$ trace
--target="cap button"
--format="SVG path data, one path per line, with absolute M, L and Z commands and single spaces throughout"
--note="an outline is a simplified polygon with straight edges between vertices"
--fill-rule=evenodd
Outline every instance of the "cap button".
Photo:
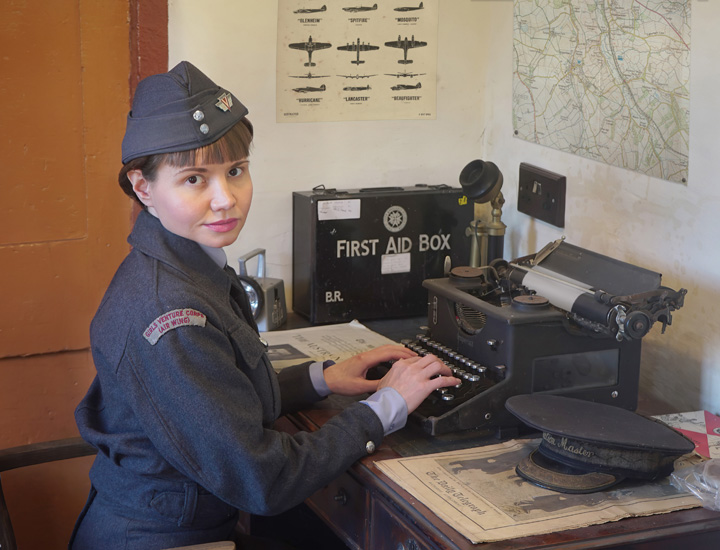
M 206 134 L 209 132 L 209 126 L 206 124 L 204 123 L 200 125 L 199 129 L 201 133 Z
M 204 112 L 200 110 L 196 110 L 193 114 L 193 116 L 194 120 L 198 121 L 202 121 L 204 118 Z
M 372 454 L 375 452 L 376 448 L 375 443 L 372 441 L 368 441 L 366 444 L 366 450 L 367 454 Z

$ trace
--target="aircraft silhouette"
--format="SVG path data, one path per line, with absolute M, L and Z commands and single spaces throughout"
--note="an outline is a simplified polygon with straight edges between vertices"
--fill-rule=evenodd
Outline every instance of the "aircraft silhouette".
M 419 81 L 416 85 L 399 84 L 391 87 L 392 90 L 404 90 L 419 89 L 421 88 L 421 84 Z
M 366 62 L 360 59 L 360 51 L 367 51 L 378 50 L 380 47 L 362 43 L 361 45 L 360 38 L 358 38 L 356 43 L 349 43 L 346 45 L 337 47 L 338 50 L 349 51 L 353 51 L 357 52 L 356 60 L 350 62 L 358 65 Z
M 377 10 L 377 4 L 375 4 L 371 7 L 365 7 L 361 6 L 355 7 L 348 7 L 342 8 L 344 11 L 356 13 L 354 12 L 363 12 L 368 11 Z
M 313 8 L 303 8 L 295 10 L 294 13 L 299 14 L 312 13 L 325 12 L 327 8 L 326 9 L 326 5 L 324 5 L 320 8 L 315 9 Z
M 293 49 L 302 50 L 306 51 L 308 54 L 308 62 L 303 65 L 309 67 L 315 66 L 316 64 L 312 62 L 312 54 L 314 51 L 328 48 L 332 47 L 330 43 L 314 42 L 311 35 L 307 42 L 292 43 L 288 46 Z
M 310 86 L 297 88 L 293 88 L 294 93 L 295 92 L 303 93 L 314 92 L 322 92 L 326 90 L 326 87 L 323 83 L 321 86 L 317 87 L 312 87 Z
M 330 75 L 315 75 L 310 72 L 309 72 L 305 75 L 288 75 L 292 78 L 305 78 L 309 79 L 318 78 L 326 78 Z
M 398 73 L 385 73 L 386 76 L 393 76 L 398 78 L 403 77 L 408 77 L 423 76 L 427 73 L 413 73 L 405 71 L 404 72 Z
M 343 88 L 344 91 L 362 91 L 369 90 L 371 89 L 370 85 L 366 85 L 368 86 L 348 86 Z
M 400 7 L 394 8 L 394 11 L 402 12 L 406 12 L 419 10 L 424 9 L 423 2 L 420 2 L 419 6 L 417 7 Z
M 413 60 L 407 60 L 407 54 L 408 50 L 413 48 L 426 46 L 428 42 L 420 41 L 415 41 L 414 34 L 410 40 L 406 37 L 402 40 L 399 34 L 397 41 L 386 42 L 384 46 L 399 48 L 403 49 L 404 53 L 404 57 L 402 60 L 398 60 L 398 63 L 403 64 L 408 64 L 413 63 Z

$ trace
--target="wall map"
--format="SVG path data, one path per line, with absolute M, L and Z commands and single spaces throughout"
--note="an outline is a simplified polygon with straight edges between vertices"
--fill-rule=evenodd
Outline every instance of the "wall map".
M 557 2 L 530 0 L 514 0 L 514 25 L 513 125 L 516 137 L 673 182 L 687 183 L 689 147 L 690 2 L 669 0 L 589 0 L 581 2 Z

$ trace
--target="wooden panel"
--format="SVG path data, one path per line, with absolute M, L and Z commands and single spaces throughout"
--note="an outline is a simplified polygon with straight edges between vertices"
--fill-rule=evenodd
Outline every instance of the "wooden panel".
M 370 543 L 369 547 L 378 550 L 436 550 L 436 547 L 426 540 L 425 536 L 399 513 L 388 505 L 379 495 L 375 494 L 372 499 L 372 516 L 369 539 Z
M 314 512 L 322 518 L 350 548 L 365 548 L 365 533 L 367 525 L 368 511 L 367 493 L 363 487 L 348 474 L 343 474 L 327 486 L 313 494 L 306 502 Z
M 74 409 L 85 394 L 95 374 L 92 358 L 87 350 L 42 355 L 29 358 L 11 358 L 0 360 L 0 402 L 2 406 L 0 414 L 0 448 L 8 448 L 26 444 L 76 436 L 78 432 L 74 420 Z
M 78 435 L 73 413 L 76 406 L 87 390 L 95 372 L 89 350 L 41 355 L 28 358 L 11 358 L 0 360 L 0 448 L 8 448 L 35 442 L 53 440 Z M 2 474 L 3 485 L 18 544 L 25 550 L 60 550 L 66 547 L 72 527 L 86 499 L 89 488 L 88 472 L 93 458 L 89 457 L 6 472 Z
M 1 134 L 0 163 L 6 171 L 15 170 L 0 187 L 4 191 L 0 214 L 0 347 L 0 393 L 0 446 L 7 447 L 77 435 L 73 412 L 96 373 L 88 347 L 88 324 L 116 267 L 129 250 L 125 240 L 131 225 L 131 201 L 120 191 L 115 177 L 120 167 L 120 147 L 130 95 L 137 78 L 131 78 L 129 44 L 146 37 L 134 52 L 143 62 L 143 71 L 131 71 L 134 76 L 163 71 L 167 68 L 167 2 L 155 0 L 140 0 L 101 2 L 95 0 L 5 0 L 0 3 L 0 31 L 4 40 L 0 60 L 0 94 L 4 107 L 18 112 L 0 111 Z M 85 501 L 89 485 L 88 470 L 93 459 L 89 457 L 9 472 L 3 478 L 19 545 L 25 550 L 65 549 L 72 526 Z M 51 206 L 47 221 L 41 215 L 11 222 L 6 211 L 14 209 L 26 214 L 44 206 L 43 201 Z M 54 170 L 52 177 L 23 180 L 25 164 Z M 22 140 L 8 130 L 10 123 L 28 129 Z M 56 170 L 62 152 L 68 169 Z M 129 30 L 129 11 L 138 15 Z M 39 353 L 83 347 L 81 351 Z M 57 73 L 78 77 L 61 80 Z M 68 154 L 66 141 L 77 150 Z M 69 107 L 63 111 L 60 99 Z
M 75 521 L 86 501 L 90 487 L 88 473 L 95 457 L 90 456 L 14 470 L 3 474 L 3 486 L 19 548 L 26 550 L 66 550 Z
M 9 175 L 0 211 L 0 303 L 4 304 L 0 322 L 0 358 L 82 348 L 89 346 L 88 325 L 111 276 L 128 250 L 125 240 L 130 228 L 131 202 L 118 188 L 115 177 L 120 167 L 120 147 L 129 101 L 128 5 L 124 2 L 96 2 L 91 0 L 19 1 L 0 2 L 0 33 L 3 37 L 0 85 L 3 107 L 0 111 L 0 125 L 3 129 L 0 163 Z
M 33 18 L 11 1 L 0 4 L 0 22 L 3 38 L 3 60 L 0 79 L 3 107 L 0 111 L 0 125 L 3 129 L 2 156 L 5 176 L 4 197 L 0 207 L 0 245 L 77 239 L 86 236 L 86 198 L 82 148 L 82 107 L 80 49 L 80 21 L 77 0 L 63 0 L 42 4 L 43 9 L 33 10 Z

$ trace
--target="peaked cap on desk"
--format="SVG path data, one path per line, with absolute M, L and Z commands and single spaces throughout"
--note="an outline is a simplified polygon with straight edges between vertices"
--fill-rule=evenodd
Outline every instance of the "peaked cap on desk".
M 167 73 L 152 75 L 140 81 L 135 92 L 131 110 L 127 118 L 126 132 L 122 144 L 122 160 L 124 164 L 136 158 L 153 154 L 177 152 L 195 149 L 215 142 L 249 113 L 248 109 L 232 94 L 215 83 L 191 63 L 184 60 Z
M 507 400 L 506 408 L 527 425 L 544 433 L 539 447 L 517 465 L 516 471 L 518 475 L 544 488 L 567 493 L 588 493 L 603 490 L 627 478 L 651 480 L 669 475 L 673 471 L 675 459 L 694 450 L 695 444 L 683 435 L 662 423 L 614 406 L 560 396 L 542 394 L 515 395 Z

